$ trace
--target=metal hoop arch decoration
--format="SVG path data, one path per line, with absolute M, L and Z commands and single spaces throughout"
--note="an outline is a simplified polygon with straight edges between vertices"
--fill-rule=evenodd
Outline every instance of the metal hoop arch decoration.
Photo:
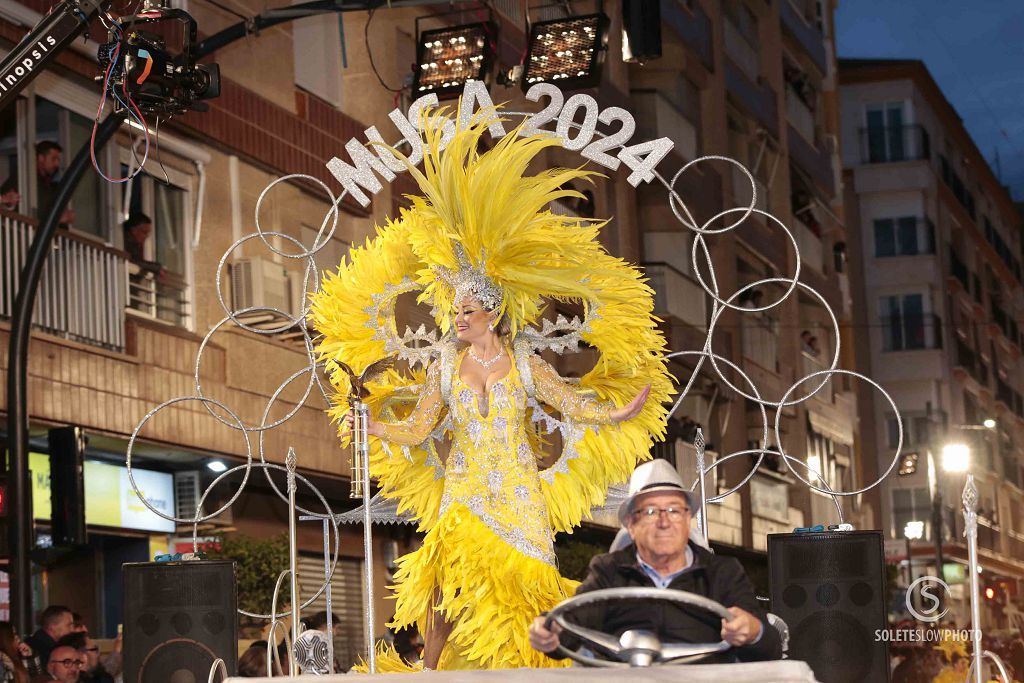
M 765 454 L 765 449 L 760 449 L 761 455 L 747 474 L 740 482 L 723 494 L 719 494 L 709 499 L 708 502 L 720 500 L 734 493 L 747 484 L 756 472 L 762 461 Z M 762 444 L 767 444 L 769 436 L 769 423 L 765 406 L 760 400 L 756 402 L 761 413 L 763 430 Z M 706 349 L 701 351 L 688 351 L 674 352 L 667 355 L 666 359 L 684 356 L 698 355 L 702 359 L 718 355 Z M 719 356 L 724 362 L 746 380 L 756 394 L 757 390 L 756 385 L 748 375 L 733 362 L 723 357 Z M 696 377 L 699 372 L 700 364 L 698 363 L 691 377 Z M 705 475 L 716 465 L 712 465 L 705 469 Z M 731 458 L 733 454 L 718 459 L 722 460 Z M 691 489 L 697 485 L 696 479 Z
M 265 243 L 267 235 L 281 238 L 302 247 L 302 243 L 292 236 L 277 232 L 266 232 L 264 233 L 251 233 L 238 239 L 227 248 L 219 261 L 215 277 L 215 288 L 219 302 L 227 317 L 240 328 L 251 333 L 262 335 L 280 334 L 297 325 L 305 331 L 305 321 L 310 309 L 308 301 L 309 277 L 312 271 L 315 292 L 319 285 L 319 272 L 312 255 L 301 257 L 308 259 L 304 279 L 304 299 L 306 303 L 299 315 L 294 316 L 273 307 L 251 307 L 235 311 L 228 305 L 224 298 L 221 284 L 225 265 L 232 252 L 247 241 L 259 238 Z M 262 311 L 271 312 L 283 316 L 288 321 L 277 327 L 263 329 L 253 327 L 235 317 L 244 313 Z
M 789 466 L 789 457 L 784 457 L 783 461 L 794 475 L 802 482 L 814 491 L 834 496 L 854 496 L 865 492 L 880 484 L 892 471 L 899 460 L 903 444 L 903 426 L 901 420 L 897 420 L 898 430 L 898 441 L 893 458 L 885 472 L 880 475 L 874 482 L 854 491 L 835 491 L 819 488 L 801 476 Z M 844 375 L 854 377 L 870 384 L 883 395 L 896 415 L 898 415 L 898 409 L 893 399 L 877 382 L 857 372 L 841 369 L 829 369 L 811 373 L 797 380 L 786 392 L 783 397 L 783 402 L 801 384 L 819 375 L 826 375 L 830 377 L 834 374 Z M 781 411 L 777 411 L 774 426 L 775 436 L 780 453 L 785 454 L 780 437 Z
M 717 367 L 715 357 L 711 356 L 709 361 L 725 384 L 731 389 L 749 400 L 761 402 L 770 407 L 780 409 L 798 404 L 808 400 L 824 387 L 831 377 L 827 375 L 812 392 L 799 398 L 787 401 L 788 393 L 779 402 L 774 402 L 748 395 L 731 383 Z M 802 288 L 817 298 L 829 314 L 834 329 L 835 348 L 831 364 L 827 372 L 837 371 L 840 352 L 840 330 L 838 321 L 824 297 L 813 288 L 800 281 L 794 281 L 796 286 Z M 740 289 L 730 297 L 730 301 L 749 289 L 761 285 L 774 283 L 787 280 L 783 278 L 768 278 L 750 284 Z M 713 333 L 719 317 L 725 308 L 718 308 L 709 323 L 706 341 L 706 346 L 710 346 Z
M 336 570 L 340 548 L 340 531 L 334 514 L 322 493 L 306 478 L 296 472 L 295 477 L 309 488 L 319 499 L 331 520 L 335 540 L 333 558 L 330 575 L 325 580 L 314 594 L 299 606 L 300 611 L 307 607 L 321 595 L 328 585 Z M 274 463 L 260 462 L 249 465 L 240 465 L 220 473 L 204 491 L 197 505 L 197 509 L 201 509 L 203 502 L 216 485 L 222 480 L 240 470 L 245 469 L 247 477 L 250 467 L 287 472 L 286 467 Z M 274 619 L 275 611 L 270 614 L 254 613 L 238 608 L 239 613 L 256 619 Z M 193 547 L 198 551 L 198 531 L 197 526 L 199 519 L 193 522 Z M 282 618 L 290 616 L 291 612 L 287 611 L 282 613 L 276 613 L 276 616 Z M 276 604 L 276 590 L 275 592 L 275 606 Z M 283 574 L 290 570 L 284 570 Z
M 252 459 L 251 444 L 248 433 L 241 421 L 226 405 L 214 399 L 205 398 L 194 396 L 186 396 L 167 400 L 149 411 L 135 428 L 129 440 L 126 452 L 126 465 L 131 486 L 136 495 L 149 510 L 163 519 L 183 525 L 206 521 L 219 515 L 229 508 L 241 494 L 248 480 Z M 140 490 L 132 474 L 131 459 L 134 445 L 139 433 L 149 420 L 160 411 L 173 405 L 188 401 L 198 401 L 204 403 L 210 403 L 223 410 L 236 421 L 245 440 L 246 450 L 246 464 L 239 466 L 245 468 L 245 474 L 242 481 L 233 496 L 218 510 L 206 516 L 198 516 L 202 505 L 197 505 L 195 517 L 189 519 L 185 519 L 166 514 L 157 509 L 148 502 Z
M 256 232 L 252 234 L 259 237 L 270 251 L 285 258 L 294 259 L 310 258 L 327 244 L 336 230 L 338 221 L 340 203 L 347 193 L 343 192 L 336 198 L 326 183 L 316 177 L 304 174 L 290 174 L 278 178 L 270 182 L 261 193 L 257 200 L 255 210 L 255 222 Z M 331 207 L 326 214 L 312 246 L 308 250 L 296 240 L 292 239 L 299 247 L 304 249 L 302 253 L 290 254 L 279 249 L 266 240 L 266 235 L 277 235 L 278 233 L 263 231 L 260 225 L 260 210 L 267 194 L 280 183 L 297 179 L 307 181 L 319 186 L 330 199 Z M 327 234 L 323 235 L 323 230 L 330 216 L 331 222 L 331 227 Z M 318 242 L 323 237 L 323 243 Z

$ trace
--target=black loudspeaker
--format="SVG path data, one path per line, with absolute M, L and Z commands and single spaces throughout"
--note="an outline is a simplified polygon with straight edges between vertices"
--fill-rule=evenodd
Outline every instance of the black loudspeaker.
M 123 639 L 124 683 L 176 683 L 180 681 L 207 681 L 215 659 L 223 659 L 229 675 L 235 675 L 237 668 L 238 627 L 237 592 L 234 561 L 189 561 L 160 563 L 129 563 L 123 565 L 124 605 Z
M 887 627 L 887 604 L 883 537 L 880 531 L 794 534 L 769 534 L 768 552 L 771 611 L 785 621 L 790 630 L 789 658 L 807 662 L 822 683 L 884 683 L 889 681 L 890 669 L 887 640 L 875 636 Z
M 642 63 L 662 57 L 660 5 L 660 0 L 624 0 L 622 4 L 624 40 L 628 42 L 628 53 L 624 49 L 623 54 L 625 61 Z
M 67 546 L 82 545 L 87 542 L 85 515 L 84 472 L 84 455 L 87 439 L 79 427 L 64 427 L 48 430 L 48 442 L 50 453 L 50 476 L 52 541 L 54 546 Z

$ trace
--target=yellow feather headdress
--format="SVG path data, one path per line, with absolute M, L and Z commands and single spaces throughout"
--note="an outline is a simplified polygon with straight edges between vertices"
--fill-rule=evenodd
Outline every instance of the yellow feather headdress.
M 419 291 L 419 301 L 429 304 L 443 336 L 450 332 L 451 314 L 463 291 L 494 295 L 495 309 L 508 320 L 517 354 L 550 349 L 562 354 L 583 341 L 598 352 L 597 364 L 579 380 L 579 390 L 622 406 L 648 383 L 652 393 L 639 416 L 610 429 L 588 430 L 541 479 L 553 530 L 571 530 L 593 506 L 603 504 L 609 485 L 625 481 L 637 462 L 648 458 L 652 438 L 664 434 L 665 405 L 674 389 L 664 361 L 665 342 L 653 313 L 653 293 L 635 267 L 607 253 L 596 238 L 603 222 L 551 213 L 551 201 L 583 195 L 568 186 L 573 181 L 589 181 L 594 173 L 580 169 L 550 169 L 527 175 L 528 167 L 542 151 L 560 145 L 558 138 L 538 135 L 524 137 L 515 129 L 484 152 L 482 136 L 498 112 L 480 111 L 465 128 L 457 124 L 452 135 L 450 118 L 435 112 L 423 118 L 423 170 L 407 165 L 421 192 L 398 217 L 383 226 L 361 247 L 353 248 L 336 273 L 327 273 L 311 304 L 310 321 L 320 335 L 318 350 L 337 392 L 329 412 L 338 422 L 347 413 L 349 380 L 340 363 L 358 373 L 383 358 L 396 355 L 413 365 L 437 360 L 451 344 L 448 336 L 439 340 L 436 331 L 397 331 L 394 308 L 398 295 Z M 399 510 L 410 510 L 426 524 L 437 518 L 443 482 L 437 452 L 429 442 L 407 450 L 407 458 L 389 457 L 374 439 L 370 465 L 386 496 L 399 499 Z M 392 369 L 366 385 L 371 410 L 382 420 L 402 419 L 411 410 L 410 392 L 423 383 L 423 372 Z M 540 321 L 545 299 L 581 302 L 586 312 L 585 321 Z

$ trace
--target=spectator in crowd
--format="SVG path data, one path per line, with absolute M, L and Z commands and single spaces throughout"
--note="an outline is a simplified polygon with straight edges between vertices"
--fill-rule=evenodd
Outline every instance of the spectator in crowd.
M 37 213 L 39 220 L 45 220 L 56 199 L 57 187 L 56 175 L 60 169 L 61 163 L 62 147 L 56 142 L 45 140 L 36 144 L 37 198 Z M 62 213 L 60 220 L 60 226 L 66 227 L 75 221 L 74 211 L 69 208 Z
M 48 659 L 47 670 L 49 678 L 44 680 L 56 681 L 60 683 L 77 683 L 85 663 L 84 657 L 75 649 L 69 646 L 64 645 L 53 648 Z
M 238 675 L 241 677 L 266 677 L 267 673 L 267 659 L 269 652 L 266 641 L 256 641 L 243 653 L 238 662 Z M 277 662 L 273 662 L 273 675 L 278 676 L 282 675 Z
M 88 633 L 89 629 L 85 624 L 81 614 L 72 611 L 72 626 L 71 633 Z
M 421 661 L 424 644 L 422 637 L 418 630 L 414 625 L 394 632 L 393 639 L 394 646 L 400 657 L 405 661 L 411 665 Z
M 26 640 L 34 653 L 38 656 L 41 663 L 49 661 L 50 654 L 59 639 L 71 632 L 73 627 L 73 617 L 72 612 L 68 607 L 60 605 L 50 605 L 40 614 L 39 621 L 40 628 Z
M 0 186 L 0 208 L 9 211 L 18 211 L 20 202 L 20 194 L 18 188 L 18 181 L 16 176 L 12 174 Z
M 57 648 L 65 646 L 75 648 L 83 662 L 79 683 L 114 683 L 114 677 L 103 668 L 100 662 L 99 646 L 85 631 L 74 631 L 58 640 Z
M 13 625 L 8 622 L 0 622 L 0 683 L 27 683 L 30 679 L 30 673 L 24 662 L 25 659 L 33 659 L 33 654 L 31 648 L 21 641 Z

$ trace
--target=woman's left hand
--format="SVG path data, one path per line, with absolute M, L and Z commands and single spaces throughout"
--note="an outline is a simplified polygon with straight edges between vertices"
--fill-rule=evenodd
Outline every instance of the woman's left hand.
M 648 384 L 627 404 L 610 412 L 610 417 L 613 423 L 618 423 L 636 417 L 641 411 L 646 401 L 652 386 Z

